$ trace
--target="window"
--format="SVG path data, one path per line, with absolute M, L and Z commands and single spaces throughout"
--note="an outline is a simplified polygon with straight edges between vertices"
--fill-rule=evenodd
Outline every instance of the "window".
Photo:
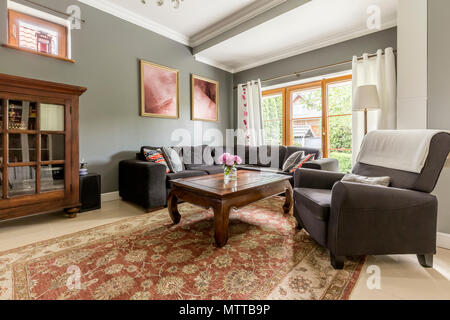
M 276 90 L 267 91 L 263 93 L 263 116 L 264 126 L 265 140 L 267 145 L 285 145 L 284 132 L 284 121 L 285 117 L 284 112 L 285 112 L 284 89 Z
M 55 57 L 65 60 L 70 60 L 69 47 L 68 41 L 69 35 L 69 28 L 63 24 L 66 20 L 61 20 L 61 24 L 53 22 L 18 11 L 11 9 L 8 10 L 8 47 L 43 55 Z M 19 8 L 27 8 L 16 4 Z M 60 18 L 55 18 L 56 20 Z
M 345 76 L 272 90 L 263 92 L 263 116 L 265 127 L 265 136 L 267 144 L 308 147 L 321 149 L 324 157 L 338 158 L 341 172 L 350 172 L 352 167 L 352 110 L 351 106 L 352 96 L 352 76 Z

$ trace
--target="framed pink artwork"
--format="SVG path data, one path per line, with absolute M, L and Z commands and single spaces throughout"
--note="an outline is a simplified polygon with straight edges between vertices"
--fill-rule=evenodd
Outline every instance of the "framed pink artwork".
M 208 121 L 215 122 L 219 122 L 219 82 L 194 75 L 192 75 L 191 86 L 191 108 L 192 120 Z
M 178 70 L 141 60 L 141 116 L 162 118 L 177 119 L 179 118 L 179 72 Z

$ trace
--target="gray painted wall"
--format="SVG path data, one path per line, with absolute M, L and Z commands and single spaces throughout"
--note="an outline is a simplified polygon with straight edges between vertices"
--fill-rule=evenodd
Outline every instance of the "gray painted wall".
M 234 86 L 251 80 L 262 79 L 268 79 L 293 73 L 294 72 L 321 67 L 349 60 L 355 55 L 360 56 L 364 53 L 373 53 L 381 48 L 383 49 L 389 47 L 397 48 L 397 27 L 385 30 L 337 44 L 281 60 L 251 69 L 235 74 L 233 78 Z M 272 82 L 263 83 L 263 86 L 267 86 L 324 75 L 352 69 L 351 62 L 347 65 L 339 66 L 305 74 L 299 77 L 292 77 Z M 233 94 L 234 107 L 238 104 L 236 94 Z M 237 122 L 236 115 L 234 115 L 234 120 L 235 127 Z
M 238 73 L 234 75 L 234 85 L 259 78 L 266 79 L 284 75 L 299 71 L 320 67 L 352 59 L 354 55 L 361 55 L 366 52 L 372 53 L 381 48 L 392 47 L 397 49 L 397 28 L 392 28 L 365 36 L 340 43 L 302 54 L 274 62 Z M 279 83 L 292 81 L 304 78 L 308 78 L 317 76 L 351 69 L 351 62 L 346 66 L 341 66 L 310 73 L 299 78 L 294 77 L 281 80 L 277 82 Z M 276 82 L 271 83 L 266 83 L 263 85 L 273 85 L 278 83 Z
M 171 145 L 170 133 L 177 128 L 186 128 L 193 132 L 194 124 L 206 130 L 210 128 L 218 128 L 223 131 L 232 127 L 232 74 L 195 61 L 189 48 L 166 38 L 75 1 L 59 0 L 37 0 L 42 4 L 64 12 L 71 3 L 81 6 L 82 18 L 87 21 L 80 30 L 72 31 L 72 55 L 77 63 L 73 64 L 0 47 L 0 73 L 8 74 L 77 85 L 86 86 L 89 90 L 81 97 L 80 110 L 80 155 L 89 162 L 89 171 L 101 173 L 103 180 L 102 193 L 118 191 L 118 164 L 120 160 L 132 158 L 142 145 Z M 139 58 L 180 69 L 180 120 L 171 120 L 140 117 Z M 220 123 L 195 122 L 190 120 L 190 73 L 220 81 Z M 0 0 L 3 8 L 0 19 L 4 24 L 6 0 Z M 0 42 L 6 42 L 6 33 L 2 32 Z
M 448 75 L 450 72 L 450 43 L 443 36 L 450 28 L 449 11 L 450 13 L 450 1 L 446 0 L 433 0 L 428 2 L 428 127 L 431 129 L 439 129 L 450 130 L 450 79 Z M 450 168 L 446 168 L 443 172 L 435 192 L 439 200 L 439 215 L 438 228 L 440 232 L 446 233 L 450 234 L 450 197 L 448 196 L 450 187 Z

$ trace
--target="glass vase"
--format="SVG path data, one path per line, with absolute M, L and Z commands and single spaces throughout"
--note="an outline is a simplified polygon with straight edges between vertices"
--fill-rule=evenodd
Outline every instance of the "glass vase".
M 224 180 L 226 183 L 232 181 L 236 181 L 237 179 L 237 168 L 235 167 L 225 167 L 224 170 Z

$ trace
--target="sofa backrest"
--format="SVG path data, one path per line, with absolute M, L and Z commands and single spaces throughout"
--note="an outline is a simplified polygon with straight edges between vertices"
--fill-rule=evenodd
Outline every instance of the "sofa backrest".
M 322 156 L 321 151 L 318 149 L 296 147 L 274 146 L 248 147 L 250 146 L 235 146 L 235 154 L 239 155 L 243 160 L 245 164 L 261 166 L 262 167 L 271 167 L 282 168 L 287 158 L 297 151 L 304 151 L 306 155 L 311 154 L 315 155 L 316 159 L 320 159 Z
M 440 175 L 450 151 L 450 134 L 446 133 L 440 133 L 435 135 L 431 141 L 429 152 L 427 159 L 421 173 L 415 173 L 366 164 L 358 162 L 353 169 L 353 173 L 370 177 L 389 176 L 391 179 L 391 186 L 397 188 L 407 189 L 430 193 L 434 190 Z
M 318 149 L 294 147 L 276 146 L 263 146 L 259 147 L 237 146 L 230 148 L 220 146 L 216 147 L 212 147 L 204 144 L 203 146 L 171 147 L 178 152 L 183 159 L 186 169 L 189 169 L 196 166 L 219 164 L 218 159 L 224 152 L 232 153 L 241 157 L 243 161 L 243 164 L 260 166 L 261 167 L 271 167 L 282 168 L 287 158 L 294 153 L 298 151 L 304 151 L 306 155 L 314 154 L 316 159 L 320 159 L 322 155 L 321 151 Z M 145 160 L 143 150 L 148 149 L 153 150 L 162 148 L 160 147 L 143 146 L 139 154 L 137 154 L 137 159 L 141 160 Z

